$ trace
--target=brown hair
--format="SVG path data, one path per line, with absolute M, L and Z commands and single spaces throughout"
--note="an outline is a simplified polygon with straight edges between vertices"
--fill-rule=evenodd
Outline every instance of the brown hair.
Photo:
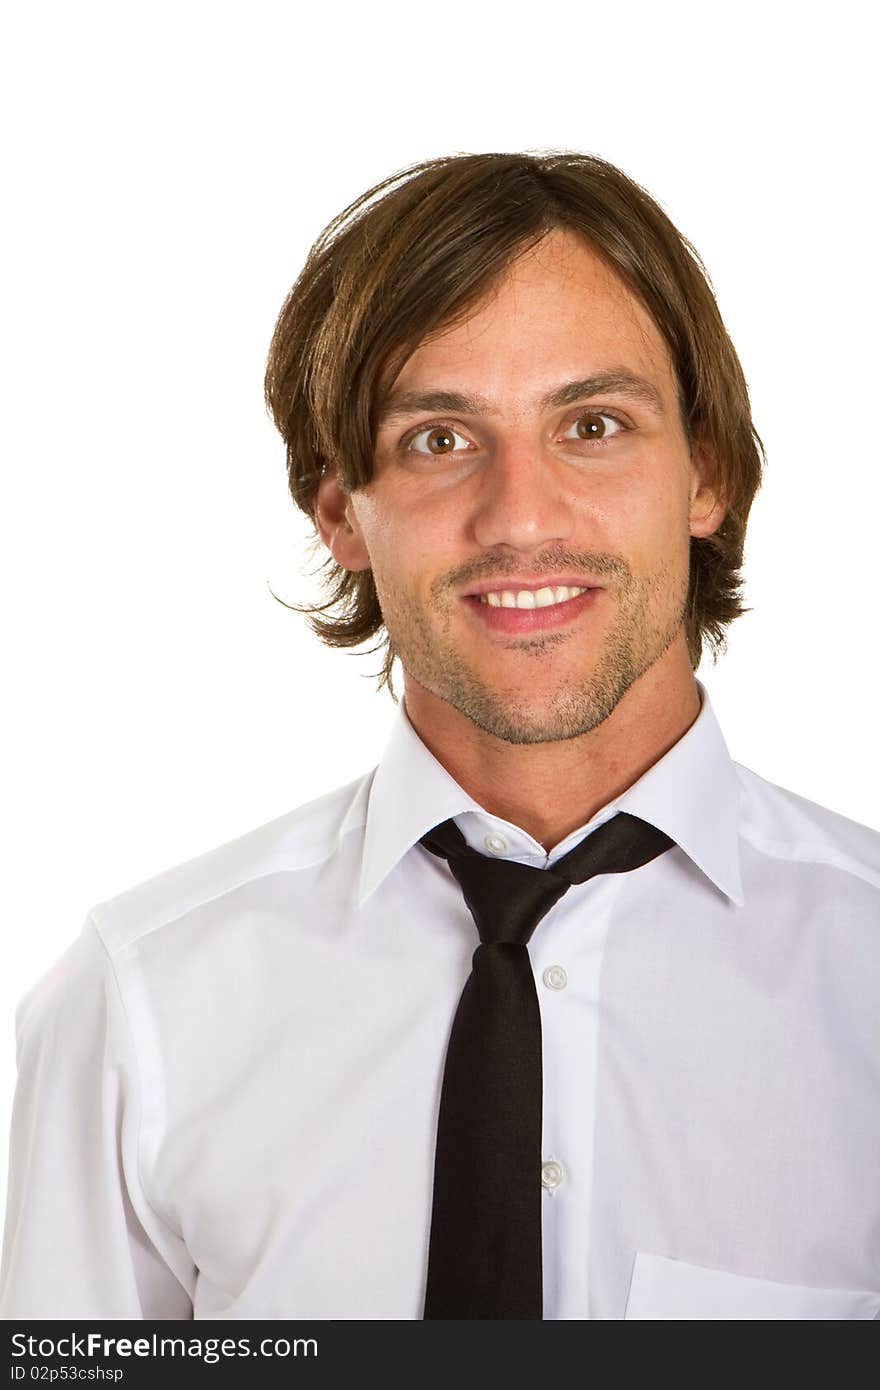
M 699 666 L 704 640 L 712 645 L 714 660 L 725 645 L 724 628 L 743 612 L 741 571 L 747 517 L 761 478 L 764 449 L 754 426 L 742 368 L 719 312 L 708 275 L 696 251 L 645 190 L 608 161 L 575 152 L 461 154 L 419 162 L 377 183 L 330 222 L 314 245 L 281 310 L 271 342 L 265 380 L 265 400 L 286 447 L 289 488 L 296 505 L 315 523 L 315 493 L 324 468 L 333 461 L 348 492 L 368 483 L 372 475 L 378 393 L 429 333 L 464 316 L 514 258 L 556 227 L 577 231 L 646 306 L 667 344 L 677 376 L 685 428 L 715 453 L 727 515 L 718 530 L 707 538 L 692 538 L 686 630 L 692 668 Z M 308 614 L 312 630 L 329 645 L 352 648 L 384 630 L 372 571 L 346 571 L 329 555 L 324 561 L 326 602 L 287 606 Z M 390 688 L 395 651 L 387 631 L 374 650 L 386 649 L 378 686 Z

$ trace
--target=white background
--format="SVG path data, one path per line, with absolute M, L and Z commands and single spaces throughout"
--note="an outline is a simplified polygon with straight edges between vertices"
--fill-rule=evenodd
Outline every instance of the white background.
M 0 973 L 0 1129 L 6 1130 L 14 1080 L 13 1007 L 24 991 L 74 938 L 90 905 L 231 838 L 369 769 L 379 757 L 395 707 L 371 680 L 380 658 L 327 650 L 270 592 L 297 602 L 314 594 L 306 522 L 287 497 L 282 446 L 262 407 L 262 373 L 275 316 L 315 237 L 329 219 L 375 180 L 422 158 L 448 153 L 565 147 L 602 154 L 646 185 L 703 255 L 746 372 L 770 464 L 752 514 L 747 551 L 749 613 L 731 627 L 727 656 L 701 667 L 733 756 L 771 780 L 879 828 L 875 718 L 878 314 L 875 79 L 869 5 L 635 3 L 401 6 L 318 5 L 303 22 L 294 3 L 29 3 L 7 4 L 0 74 L 3 133 L 2 375 L 3 389 L 3 955 Z

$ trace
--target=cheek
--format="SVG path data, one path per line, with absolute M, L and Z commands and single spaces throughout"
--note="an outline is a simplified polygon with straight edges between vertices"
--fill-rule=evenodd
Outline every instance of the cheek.
M 415 496 L 408 496 L 403 500 L 376 496 L 363 490 L 353 499 L 355 513 L 369 556 L 378 588 L 399 589 L 418 584 L 421 573 L 435 573 L 442 567 L 447 550 L 450 527 L 437 510 L 420 504 Z
M 678 471 L 664 468 L 655 475 L 650 475 L 646 478 L 635 508 L 635 516 L 641 519 L 642 526 L 651 532 L 658 547 L 676 545 L 682 532 L 688 531 L 689 501 L 686 480 Z
M 393 557 L 401 548 L 399 527 L 395 525 L 393 512 L 379 504 L 377 499 L 363 489 L 352 497 L 352 508 L 357 526 L 360 530 L 377 586 L 381 585 L 388 566 L 388 557 Z
M 606 538 L 609 548 L 616 548 L 621 552 L 651 550 L 663 545 L 664 537 L 671 536 L 678 508 L 676 500 L 669 489 L 662 489 L 651 480 L 632 474 L 614 480 L 614 486 L 602 490 L 600 495 L 588 494 L 580 506 L 579 528 L 587 534 L 594 533 L 597 539 Z
M 411 531 L 373 508 L 369 513 L 358 517 L 380 606 L 384 614 L 392 619 L 410 606 L 407 595 L 418 581 L 418 555 L 413 550 Z
M 614 496 L 605 498 L 600 508 L 590 507 L 585 513 L 583 539 L 586 547 L 606 550 L 624 560 L 634 574 L 672 574 L 689 566 L 689 541 L 688 494 L 677 483 L 648 476 L 640 479 L 630 478 Z

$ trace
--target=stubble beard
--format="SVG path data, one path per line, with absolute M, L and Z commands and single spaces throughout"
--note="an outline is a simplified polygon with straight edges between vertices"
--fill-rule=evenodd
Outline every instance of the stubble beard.
M 523 694 L 486 683 L 465 658 L 452 637 L 452 619 L 458 599 L 450 596 L 437 609 L 438 620 L 432 625 L 425 611 L 401 591 L 387 597 L 382 609 L 389 636 L 409 678 L 449 704 L 481 730 L 505 742 L 520 745 L 561 741 L 588 734 L 604 722 L 634 683 L 661 658 L 678 635 L 686 615 L 688 582 L 676 581 L 666 566 L 639 580 L 630 576 L 601 600 L 617 604 L 617 616 L 592 669 L 582 676 L 569 678 L 538 708 Z M 554 649 L 590 641 L 590 614 L 583 615 L 587 630 L 576 637 L 564 629 L 510 642 L 526 661 L 553 660 Z

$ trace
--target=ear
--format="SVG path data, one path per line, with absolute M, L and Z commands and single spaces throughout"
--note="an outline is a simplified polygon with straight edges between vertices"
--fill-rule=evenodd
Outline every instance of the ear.
M 337 465 L 329 464 L 318 485 L 315 498 L 315 522 L 320 536 L 338 564 L 349 571 L 360 571 L 370 569 L 370 559 L 364 538 L 356 517 L 351 494 L 343 486 Z
M 699 441 L 694 441 L 691 458 L 691 476 L 689 502 L 689 526 L 691 535 L 699 538 L 708 536 L 717 531 L 726 516 L 727 506 L 720 487 L 720 468 L 714 451 Z

